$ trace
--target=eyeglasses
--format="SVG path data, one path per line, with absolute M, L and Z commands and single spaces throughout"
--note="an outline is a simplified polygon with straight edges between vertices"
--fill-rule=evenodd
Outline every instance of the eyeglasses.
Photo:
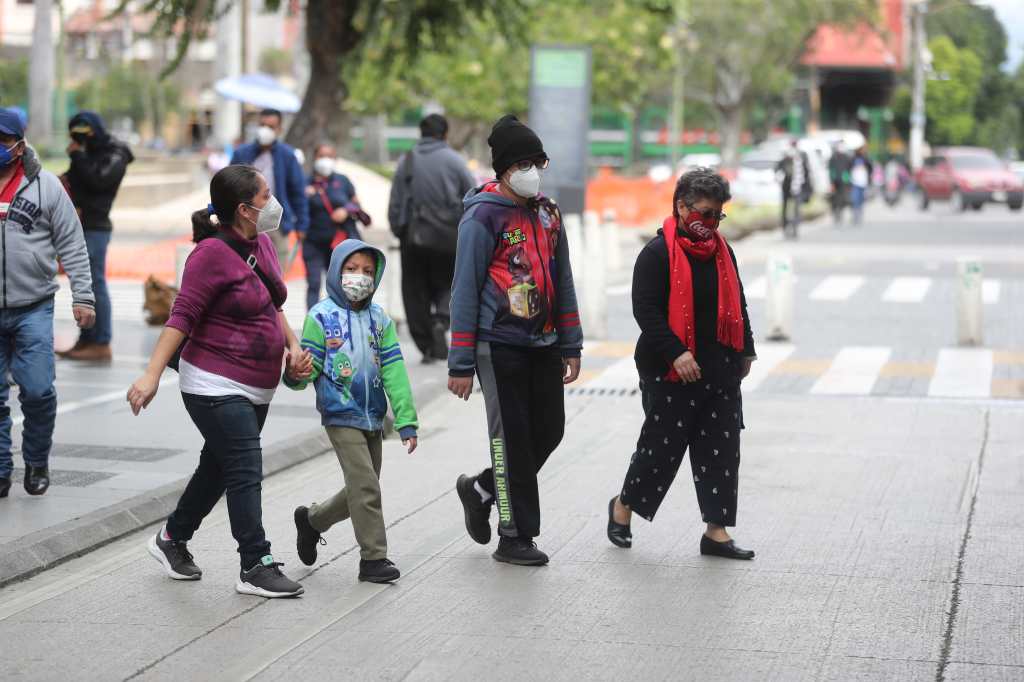
M 548 158 L 538 158 L 534 159 L 530 159 L 517 162 L 514 166 L 515 169 L 521 171 L 527 171 L 534 167 L 535 167 L 539 170 L 544 170 L 548 168 L 550 162 Z
M 702 211 L 697 211 L 694 206 L 687 204 L 686 207 L 692 211 L 696 211 L 704 220 L 721 222 L 723 220 L 728 216 L 723 212 L 718 212 L 713 209 L 706 209 Z

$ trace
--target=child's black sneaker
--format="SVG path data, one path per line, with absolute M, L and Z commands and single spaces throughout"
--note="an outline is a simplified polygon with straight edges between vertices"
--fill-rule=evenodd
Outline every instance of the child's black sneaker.
M 359 581 L 377 583 L 389 583 L 398 579 L 401 575 L 399 570 L 389 559 L 381 559 L 379 560 L 360 560 L 360 568 L 358 577 Z
M 187 543 L 183 541 L 162 540 L 162 528 L 155 536 L 151 538 L 147 546 L 148 551 L 163 567 L 169 577 L 176 580 L 199 580 L 202 576 L 202 570 L 193 562 L 193 557 L 187 549 Z
M 492 556 L 496 561 L 525 566 L 538 566 L 547 564 L 549 560 L 548 556 L 537 548 L 536 544 L 529 538 L 523 538 L 501 537 L 497 549 Z
M 297 531 L 296 545 L 299 558 L 307 566 L 313 565 L 317 558 L 317 544 L 327 544 L 318 531 L 309 523 L 309 509 L 304 506 L 298 506 L 294 512 L 294 520 Z
M 236 585 L 236 591 L 241 594 L 249 594 L 268 598 L 291 597 L 301 595 L 305 589 L 298 583 L 286 577 L 280 570 L 282 563 L 274 561 L 272 555 L 266 555 L 252 569 L 240 571 L 239 579 Z
M 475 542 L 485 545 L 491 541 L 491 529 L 489 519 L 491 505 L 482 501 L 479 494 L 474 487 L 475 479 L 461 474 L 457 479 L 456 490 L 464 510 L 465 526 L 468 534 Z

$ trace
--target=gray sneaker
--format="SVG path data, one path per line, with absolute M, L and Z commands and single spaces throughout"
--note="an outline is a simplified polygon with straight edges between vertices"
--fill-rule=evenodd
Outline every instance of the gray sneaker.
M 302 594 L 305 590 L 300 584 L 286 577 L 279 568 L 285 564 L 275 561 L 271 555 L 266 555 L 252 568 L 247 571 L 242 570 L 236 585 L 236 591 L 241 594 L 249 594 L 269 598 L 292 597 Z
M 170 540 L 163 540 L 161 536 L 162 530 L 151 538 L 147 546 L 148 551 L 163 567 L 168 576 L 175 580 L 199 580 L 202 576 L 202 570 L 193 562 L 193 557 L 187 548 L 187 543 Z

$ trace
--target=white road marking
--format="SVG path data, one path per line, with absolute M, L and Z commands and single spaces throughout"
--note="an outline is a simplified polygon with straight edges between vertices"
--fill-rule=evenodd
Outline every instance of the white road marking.
M 869 395 L 882 368 L 891 357 L 891 349 L 887 347 L 844 347 L 835 357 L 831 365 L 812 387 L 810 393 L 815 394 L 844 395 Z
M 639 380 L 634 359 L 631 355 L 617 361 L 592 380 L 583 385 L 587 388 L 624 389 L 633 389 L 638 387 Z
M 127 402 L 128 385 L 122 389 L 105 393 L 84 400 L 59 403 L 56 412 L 56 416 L 73 412 L 89 407 L 119 400 Z M 160 382 L 160 388 L 175 385 L 179 382 L 178 374 L 167 374 Z M 12 418 L 13 425 L 21 425 L 24 421 L 24 414 Z M 125 408 L 130 409 L 126 404 Z
M 757 345 L 756 350 L 758 359 L 753 362 L 750 373 L 743 381 L 741 387 L 743 391 L 755 391 L 776 366 L 788 358 L 795 351 L 795 346 L 787 344 L 762 343 Z
M 1001 281 L 994 279 L 985 279 L 982 283 L 982 291 L 983 301 L 985 305 L 994 305 L 999 302 L 1001 290 Z
M 834 275 L 826 277 L 810 294 L 811 300 L 836 301 L 843 301 L 848 299 L 864 284 L 865 278 L 861 276 Z
M 631 283 L 621 284 L 622 285 L 609 286 L 606 290 L 607 296 L 622 296 L 631 294 Z
M 882 300 L 887 302 L 908 303 L 918 303 L 924 300 L 932 284 L 932 278 L 924 277 L 896 277 L 882 295 Z
M 934 397 L 958 397 L 963 398 L 976 397 L 989 397 L 991 392 L 991 382 L 993 371 L 993 351 L 986 349 L 945 348 L 939 351 L 936 367 L 928 389 L 928 395 Z

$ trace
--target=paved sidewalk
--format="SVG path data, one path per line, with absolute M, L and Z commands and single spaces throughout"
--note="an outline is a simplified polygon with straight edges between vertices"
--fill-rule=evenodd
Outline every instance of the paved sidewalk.
M 538 542 L 553 558 L 546 568 L 521 568 L 499 564 L 466 537 L 452 484 L 458 472 L 477 470 L 486 459 L 483 400 L 476 393 L 468 404 L 442 397 L 425 410 L 422 449 L 408 457 L 394 441 L 386 445 L 382 488 L 392 556 L 405 575 L 394 587 L 357 583 L 357 556 L 348 522 L 330 531 L 315 567 L 302 567 L 295 556 L 291 509 L 332 494 L 342 480 L 333 456 L 321 456 L 270 478 L 264 485 L 264 518 L 275 554 L 306 587 L 306 595 L 294 601 L 263 601 L 232 592 L 238 563 L 222 502 L 190 545 L 205 573 L 201 582 L 168 581 L 143 547 L 154 526 L 4 591 L 0 598 L 0 634 L 10 651 L 4 676 L 10 680 L 91 679 L 487 679 L 510 680 L 646 679 L 683 680 L 1018 679 L 1024 669 L 1020 562 L 1024 528 L 1019 442 L 1024 436 L 1024 409 L 1006 403 L 759 397 L 748 400 L 738 539 L 759 552 L 750 564 L 702 557 L 697 553 L 701 527 L 685 465 L 655 524 L 635 521 L 633 550 L 615 549 L 604 539 L 607 499 L 617 491 L 640 423 L 639 399 L 628 395 L 570 396 L 567 438 L 542 473 L 543 532 Z
M 144 526 L 169 512 L 196 465 L 202 439 L 182 407 L 176 372 L 166 371 L 157 397 L 139 417 L 133 417 L 124 398 L 130 385 L 142 372 L 161 328 L 149 328 L 139 321 L 141 310 L 132 321 L 120 306 L 114 334 L 114 362 L 109 365 L 57 361 L 58 416 L 50 464 L 52 485 L 43 497 L 29 497 L 22 488 L 21 417 L 14 388 L 11 397 L 15 469 L 10 496 L 0 502 L 0 586 Z M 315 391 L 296 392 L 282 387 L 275 397 L 263 435 L 265 474 L 270 474 L 330 449 L 315 407 Z M 417 399 L 421 405 L 444 390 L 447 373 L 442 365 L 423 366 L 412 340 L 403 337 L 403 346 Z M 69 306 L 58 300 L 56 335 L 58 348 L 70 346 L 76 337 Z M 286 313 L 294 326 L 299 327 L 304 313 L 304 286 L 292 285 Z

